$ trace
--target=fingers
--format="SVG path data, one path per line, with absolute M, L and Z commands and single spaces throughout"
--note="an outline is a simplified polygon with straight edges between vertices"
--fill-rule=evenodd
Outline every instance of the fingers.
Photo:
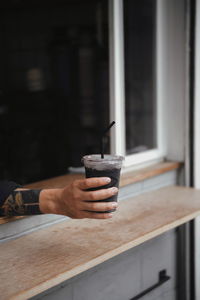
M 88 188 L 93 188 L 105 185 L 110 183 L 111 179 L 108 177 L 92 177 L 94 178 L 89 178 L 81 180 L 77 180 L 76 183 L 77 187 L 83 190 L 90 189 Z
M 96 178 L 89 178 L 82 180 L 75 180 L 72 185 L 68 186 L 63 190 L 62 195 L 62 199 L 65 205 L 61 207 L 61 214 L 62 214 L 64 206 L 66 211 L 65 214 L 72 218 L 76 218 L 80 219 L 84 218 L 101 219 L 107 219 L 113 217 L 111 212 L 115 210 L 117 206 L 117 202 L 114 202 L 115 198 L 113 198 L 112 202 L 108 202 L 104 201 L 100 202 L 97 201 L 107 199 L 112 197 L 118 193 L 118 187 L 104 188 L 111 180 L 110 178 L 106 177 L 98 177 Z M 94 188 L 98 188 L 94 190 L 87 190 Z M 100 187 L 102 189 L 97 189 Z
M 118 192 L 118 188 L 114 187 L 110 187 L 112 188 L 98 190 L 94 191 L 91 191 L 85 192 L 82 194 L 84 198 L 84 200 L 89 201 L 94 201 L 106 199 L 111 197 L 117 194 Z
M 98 219 L 107 219 L 112 218 L 113 214 L 112 216 L 112 213 L 101 213 L 87 212 L 83 212 L 83 218 Z
M 85 211 L 96 212 L 109 211 L 117 208 L 118 205 L 117 202 L 84 202 L 83 206 L 83 210 Z

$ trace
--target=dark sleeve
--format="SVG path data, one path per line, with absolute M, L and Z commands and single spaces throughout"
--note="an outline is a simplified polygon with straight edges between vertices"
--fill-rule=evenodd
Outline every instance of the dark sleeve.
M 1 208 L 3 204 L 9 195 L 16 189 L 22 186 L 14 182 L 10 181 L 0 181 L 0 206 Z
M 9 182 L 3 181 L 5 182 L 0 182 L 0 217 L 5 216 L 7 217 L 16 216 L 37 215 L 43 213 L 40 211 L 39 202 L 39 195 L 41 190 L 20 190 L 16 191 L 17 188 L 21 187 L 21 186 L 13 182 Z

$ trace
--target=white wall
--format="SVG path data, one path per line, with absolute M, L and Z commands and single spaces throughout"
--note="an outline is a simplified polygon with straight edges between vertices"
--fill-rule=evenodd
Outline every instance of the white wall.
M 187 99 L 186 82 L 187 71 L 186 50 L 186 24 L 185 5 L 185 1 L 179 0 L 169 0 L 163 2 L 165 12 L 163 16 L 165 25 L 165 32 L 162 33 L 166 36 L 163 46 L 165 50 L 164 54 L 165 58 L 163 62 L 163 76 L 164 82 L 163 86 L 164 92 L 163 91 L 164 99 L 164 117 L 166 132 L 165 136 L 167 147 L 166 151 L 168 159 L 172 160 L 185 161 L 185 146 L 186 142 L 185 138 L 186 134 L 186 127 L 185 129 L 186 120 L 185 107 Z

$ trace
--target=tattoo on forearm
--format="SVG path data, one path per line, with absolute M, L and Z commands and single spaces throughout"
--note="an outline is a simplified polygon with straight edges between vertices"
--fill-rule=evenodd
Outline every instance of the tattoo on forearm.
M 22 191 L 13 191 L 5 201 L 0 209 L 1 211 L 0 210 L 1 215 L 6 216 L 15 216 L 34 215 L 41 214 L 41 212 L 39 208 L 39 198 L 40 190 L 24 190 Z

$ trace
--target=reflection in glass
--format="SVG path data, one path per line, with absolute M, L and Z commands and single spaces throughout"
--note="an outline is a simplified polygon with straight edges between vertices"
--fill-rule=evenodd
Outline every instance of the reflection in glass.
M 12 179 L 22 184 L 66 173 L 69 166 L 80 166 L 82 155 L 99 152 L 99 137 L 102 130 L 109 122 L 108 77 L 108 2 L 103 0 L 74 1 L 66 0 L 53 1 L 41 0 L 17 1 L 9 0 L 0 5 L 0 142 L 0 179 Z
M 124 0 L 124 23 L 125 45 L 125 86 L 126 108 L 126 150 L 127 154 L 142 152 L 156 147 L 156 84 L 155 80 L 156 60 L 155 56 L 156 54 L 156 1 L 152 0 Z

